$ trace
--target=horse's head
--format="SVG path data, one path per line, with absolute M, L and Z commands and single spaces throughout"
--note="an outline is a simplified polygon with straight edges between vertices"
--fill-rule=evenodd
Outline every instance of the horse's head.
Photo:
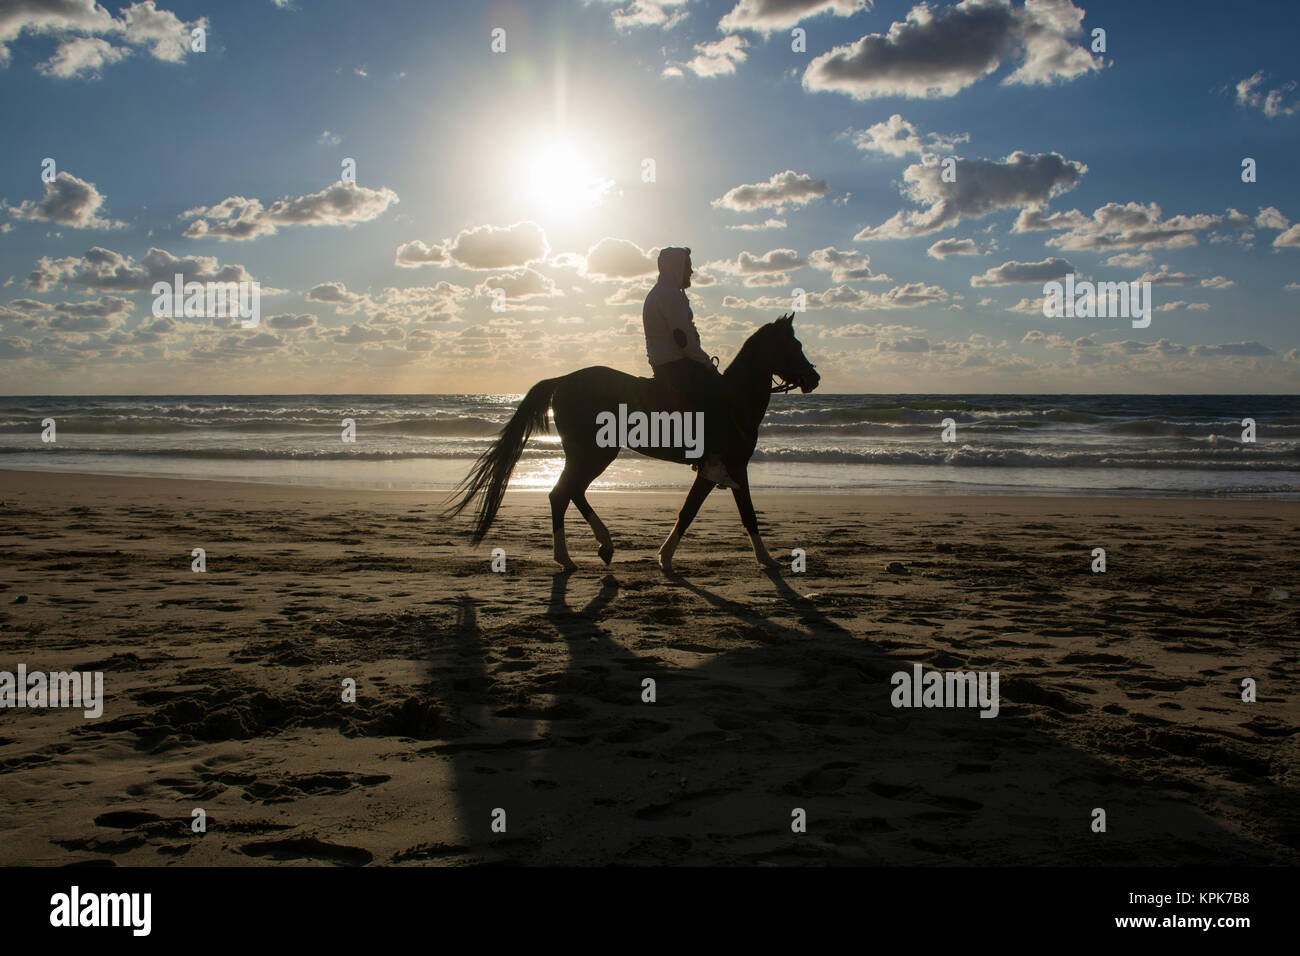
M 762 330 L 764 334 L 765 357 L 772 372 L 786 383 L 786 387 L 777 387 L 781 391 L 788 391 L 792 387 L 798 387 L 804 394 L 813 391 L 820 383 L 820 376 L 805 355 L 801 344 L 793 332 L 793 312 L 781 317 Z

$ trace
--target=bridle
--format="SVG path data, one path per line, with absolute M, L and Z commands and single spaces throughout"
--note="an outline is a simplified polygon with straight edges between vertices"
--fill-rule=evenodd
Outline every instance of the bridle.
M 770 390 L 771 394 L 783 394 L 802 387 L 802 382 L 794 382 L 786 380 L 777 373 L 773 373 Z M 816 367 L 813 363 L 808 362 L 807 367 L 801 374 L 805 377 L 808 372 L 814 371 Z
M 802 387 L 801 383 L 788 381 L 777 373 L 772 373 L 770 387 L 770 394 L 783 394 Z M 807 361 L 807 367 L 801 374 L 805 375 L 809 372 L 814 371 L 816 367 L 813 363 Z M 719 368 L 719 357 L 715 355 L 710 358 L 715 368 Z

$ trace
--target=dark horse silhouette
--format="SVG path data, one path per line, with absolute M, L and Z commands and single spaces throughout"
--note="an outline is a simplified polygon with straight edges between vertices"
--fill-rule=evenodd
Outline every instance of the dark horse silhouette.
M 555 561 L 568 570 L 575 568 L 566 547 L 564 519 L 569 503 L 574 503 L 591 527 L 599 544 L 598 555 L 608 565 L 615 551 L 609 531 L 584 496 L 588 486 L 616 459 L 621 447 L 603 447 L 597 443 L 597 416 L 625 404 L 629 410 L 684 410 L 683 398 L 648 378 L 639 378 L 607 367 L 595 366 L 536 383 L 529 391 L 490 449 L 484 453 L 451 496 L 457 500 L 443 515 L 454 518 L 478 499 L 472 541 L 480 544 L 493 523 L 513 471 L 532 432 L 548 429 L 547 412 L 551 408 L 565 456 L 565 466 L 550 496 Z M 744 432 L 743 457 L 723 457 L 726 468 L 739 486 L 733 493 L 743 526 L 748 533 L 760 567 L 778 567 L 761 540 L 747 478 L 747 464 L 755 448 L 759 426 L 767 410 L 771 393 L 800 388 L 805 394 L 815 389 L 821 380 L 793 332 L 791 313 L 759 328 L 749 337 L 723 375 L 737 423 Z M 673 556 L 679 542 L 715 483 L 697 474 L 670 535 L 658 553 L 660 568 L 671 574 Z M 687 463 L 684 447 L 637 447 L 632 450 L 657 459 Z M 773 386 L 774 376 L 783 382 Z

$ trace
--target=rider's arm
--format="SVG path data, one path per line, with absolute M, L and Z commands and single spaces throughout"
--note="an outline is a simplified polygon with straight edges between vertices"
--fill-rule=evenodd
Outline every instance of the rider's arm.
M 674 341 L 683 351 L 685 357 L 712 366 L 712 360 L 702 348 L 699 336 L 693 321 L 693 316 L 684 292 L 677 296 L 670 298 L 663 313 Z

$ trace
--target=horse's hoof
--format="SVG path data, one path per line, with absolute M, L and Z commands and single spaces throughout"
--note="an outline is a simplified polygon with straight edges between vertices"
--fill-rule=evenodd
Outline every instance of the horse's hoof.
M 557 558 L 555 561 L 564 571 L 576 571 L 578 566 L 571 560 L 567 559 L 561 560 Z
M 664 557 L 662 554 L 657 557 L 657 562 L 662 571 L 666 574 L 672 574 L 673 572 L 672 560 Z
M 611 564 L 612 559 L 614 552 L 614 548 L 612 544 L 603 546 L 598 549 L 598 555 L 602 561 L 607 566 Z

